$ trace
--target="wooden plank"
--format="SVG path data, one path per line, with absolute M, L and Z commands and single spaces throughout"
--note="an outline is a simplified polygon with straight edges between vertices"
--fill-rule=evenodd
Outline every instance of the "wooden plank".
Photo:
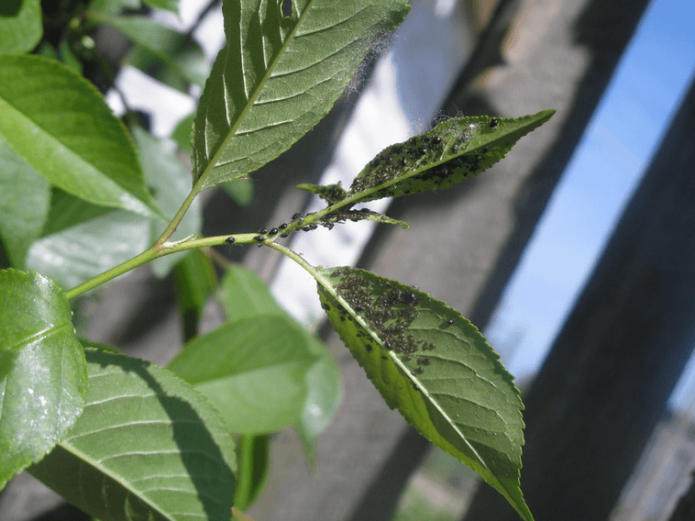
M 565 521 L 606 520 L 661 414 L 695 343 L 695 150 L 692 146 L 692 129 L 695 124 L 695 82 L 687 96 L 615 230 L 597 266 L 558 337 L 526 400 L 527 444 L 525 451 L 523 489 L 529 505 L 538 520 L 561 518 Z M 465 520 L 510 521 L 518 517 L 491 493 L 481 488 Z

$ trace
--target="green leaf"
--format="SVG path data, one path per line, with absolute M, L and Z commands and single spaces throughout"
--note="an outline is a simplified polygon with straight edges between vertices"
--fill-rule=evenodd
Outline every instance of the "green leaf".
M 190 154 L 191 150 L 191 139 L 192 127 L 195 114 L 192 113 L 181 120 L 177 125 L 170 137 L 175 141 L 181 151 Z
M 67 40 L 62 40 L 59 45 L 59 53 L 60 61 L 73 70 L 82 76 L 83 71 L 83 67 L 82 63 L 75 55 Z
M 94 205 L 54 187 L 51 192 L 50 208 L 46 224 L 43 230 L 42 236 L 49 236 L 90 220 L 112 212 L 114 210 L 107 207 Z
M 89 83 L 72 70 L 55 61 L 36 56 L 14 55 L 0 55 L 0 134 L 20 156 L 53 185 L 94 204 L 124 209 L 150 217 L 159 217 L 160 213 L 147 191 L 134 148 L 122 124 L 113 115 L 99 92 Z
M 220 412 L 232 432 L 251 434 L 271 432 L 299 422 L 305 413 L 310 385 L 310 374 L 316 364 L 326 363 L 324 353 L 328 354 L 320 342 L 285 314 L 264 313 L 246 316 L 225 324 L 205 335 L 198 337 L 186 345 L 168 365 L 170 370 L 205 394 Z M 317 416 L 331 415 L 333 411 L 316 410 Z M 312 405 L 321 405 L 315 399 Z
M 31 51 L 39 42 L 43 34 L 43 29 L 40 0 L 4 0 L 0 4 L 0 52 L 15 53 L 22 53 Z
M 316 344 L 315 352 L 320 359 L 307 373 L 305 379 L 308 387 L 303 409 L 299 420 L 295 426 L 302 441 L 306 455 L 310 462 L 313 460 L 313 446 L 318 437 L 328 424 L 339 405 L 341 399 L 340 374 L 330 353 L 312 336 L 304 332 L 311 347 Z M 268 287 L 256 273 L 238 264 L 229 264 L 218 293 L 218 299 L 228 317 L 235 319 L 241 317 L 263 313 L 280 313 L 289 318 L 273 296 Z
M 268 287 L 255 272 L 239 264 L 231 264 L 226 267 L 224 276 L 217 295 L 218 299 L 228 318 L 234 319 L 259 313 L 284 313 L 284 309 L 280 306 L 272 295 Z
M 190 191 L 190 174 L 179 160 L 175 157 L 175 147 L 172 141 L 156 138 L 139 127 L 134 127 L 133 133 L 139 150 L 143 168 L 148 184 L 153 188 L 155 200 L 159 206 L 169 218 L 173 218 Z M 169 241 L 173 242 L 200 233 L 202 222 L 198 202 L 194 200 Z M 154 260 L 151 264 L 156 274 L 161 277 L 166 276 L 176 263 L 184 257 L 187 253 L 177 253 Z M 151 222 L 152 230 L 151 242 L 155 241 L 165 229 L 168 223 L 158 222 Z
M 426 294 L 411 287 L 375 275 L 363 270 L 344 268 L 323 269 L 318 268 L 319 296 L 333 326 L 391 408 L 395 408 L 425 437 L 475 470 L 507 499 L 523 519 L 531 521 L 532 516 L 524 501 L 519 482 L 523 436 L 522 404 L 518 390 L 496 354 L 476 328 L 458 312 Z
M 65 439 L 46 458 L 28 470 L 38 479 L 85 512 L 101 519 L 130 521 L 134 520 L 173 521 L 197 519 L 229 521 L 234 489 L 235 454 L 233 442 L 226 432 L 223 422 L 204 397 L 163 369 L 149 362 L 86 348 L 90 385 L 83 414 Z
M 324 187 L 306 184 L 297 187 L 322 196 L 330 205 L 348 200 L 353 204 L 388 197 L 395 197 L 428 191 L 446 189 L 477 175 L 502 159 L 520 138 L 548 121 L 556 111 L 546 110 L 536 114 L 515 119 L 481 117 L 452 118 L 441 123 L 431 130 L 402 143 L 392 145 L 381 152 L 358 174 L 348 192 L 336 185 Z
M 12 476 L 38 460 L 66 435 L 82 411 L 87 387 L 87 369 L 83 350 L 74 333 L 68 300 L 54 283 L 41 275 L 9 269 L 0 271 L 0 362 L 0 491 Z
M 103 215 L 43 238 L 33 243 L 27 256 L 26 266 L 49 276 L 59 285 L 67 290 L 128 260 L 145 250 L 150 244 L 151 222 L 137 215 L 122 211 L 112 211 Z
M 225 182 L 220 185 L 227 194 L 241 207 L 246 207 L 252 202 L 254 194 L 254 181 L 251 179 L 237 179 Z
M 218 55 L 200 100 L 194 125 L 192 163 L 195 181 L 203 177 L 202 188 L 211 187 L 221 182 L 245 176 L 285 151 L 319 121 L 329 110 L 349 82 L 354 71 L 369 50 L 371 41 L 381 33 L 392 29 L 403 20 L 409 9 L 406 0 L 355 0 L 348 2 L 332 0 L 296 0 L 292 2 L 292 16 L 282 17 L 281 0 L 224 0 L 223 7 L 227 45 Z
M 199 250 L 192 250 L 174 268 L 174 281 L 176 289 L 176 304 L 183 322 L 184 336 L 186 342 L 197 335 L 199 322 L 208 299 L 217 285 L 217 278 L 214 266 L 210 258 Z
M 178 6 L 179 0 L 144 0 L 145 3 L 151 7 L 158 9 L 167 10 L 178 14 Z
M 0 236 L 12 265 L 18 268 L 23 268 L 27 252 L 31 244 L 40 236 L 48 215 L 51 191 L 48 182 L 14 151 L 0 135 Z
M 125 62 L 136 67 L 158 80 L 186 93 L 188 92 L 187 85 L 191 83 L 202 87 L 210 72 L 210 66 L 202 49 L 194 40 L 157 21 L 143 16 L 111 17 L 103 15 L 96 15 L 92 17 L 102 23 L 106 23 L 116 28 L 137 45 L 130 51 Z
M 269 471 L 269 457 L 270 441 L 268 435 L 243 435 L 240 439 L 237 446 L 237 453 L 239 467 L 237 485 L 235 497 L 235 507 L 239 510 L 243 511 L 249 508 L 258 498 L 265 487 Z
M 110 14 L 119 14 L 123 9 L 138 10 L 141 8 L 141 4 L 140 0 L 92 0 L 89 6 L 89 14 L 99 13 Z

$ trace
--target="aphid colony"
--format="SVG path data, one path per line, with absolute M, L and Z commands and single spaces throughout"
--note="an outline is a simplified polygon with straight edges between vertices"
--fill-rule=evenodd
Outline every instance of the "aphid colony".
M 385 349 L 394 351 L 403 355 L 403 359 L 407 361 L 416 355 L 417 365 L 413 374 L 421 374 L 430 361 L 429 356 L 414 354 L 436 348 L 433 343 L 417 338 L 406 330 L 418 315 L 417 307 L 422 297 L 395 283 L 380 279 L 374 282 L 360 275 L 358 271 L 350 268 L 345 268 L 332 271 L 332 277 L 341 277 L 341 281 L 336 286 L 336 292 L 362 319 L 369 329 L 377 333 Z M 365 344 L 368 352 L 372 351 L 372 337 L 360 328 L 357 335 Z M 352 316 L 343 308 L 339 306 L 340 321 L 353 320 Z M 330 306 L 324 304 L 325 311 L 330 311 Z
M 315 214 L 311 213 L 304 216 L 300 213 L 295 213 L 292 218 L 289 224 L 284 223 L 269 230 L 265 227 L 261 228 L 254 237 L 254 240 L 260 243 L 278 236 L 282 238 L 286 238 L 294 231 L 300 229 L 306 232 L 317 229 L 319 225 L 331 230 L 336 223 L 341 224 L 348 220 L 355 222 L 366 219 L 371 220 L 383 220 L 388 219 L 383 215 L 365 208 L 359 210 L 341 209 L 320 217 L 317 222 L 304 225 L 305 219 Z M 236 238 L 231 236 L 224 240 L 229 244 L 236 244 Z
M 449 188 L 469 177 L 477 175 L 493 164 L 498 158 L 485 161 L 489 148 L 484 148 L 481 154 L 471 154 L 461 155 L 443 163 L 427 168 L 431 164 L 465 151 L 461 147 L 467 147 L 471 139 L 471 132 L 481 126 L 476 123 L 453 123 L 449 120 L 426 135 L 415 137 L 402 144 L 393 145 L 383 151 L 359 174 L 350 187 L 350 191 L 341 196 L 341 200 L 350 195 L 374 188 L 406 175 L 416 169 L 422 172 L 384 188 L 369 196 L 369 200 L 415 193 L 425 190 Z M 488 128 L 497 131 L 500 120 L 493 118 L 488 121 Z M 424 186 L 417 186 L 421 182 L 426 182 Z M 440 131 L 445 137 L 435 134 Z

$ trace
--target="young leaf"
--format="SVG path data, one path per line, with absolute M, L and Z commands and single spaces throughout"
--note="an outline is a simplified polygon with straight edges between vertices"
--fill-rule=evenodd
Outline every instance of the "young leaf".
M 23 268 L 27 252 L 32 242 L 40 236 L 48 215 L 51 193 L 50 187 L 47 181 L 18 155 L 0 135 L 0 236 L 12 265 L 17 268 Z
M 353 204 L 383 198 L 414 194 L 425 191 L 446 189 L 477 175 L 501 160 L 521 137 L 548 121 L 556 111 L 546 110 L 536 114 L 514 119 L 492 118 L 487 116 L 455 118 L 444 121 L 428 132 L 414 137 L 403 143 L 395 144 L 383 150 L 358 174 L 348 192 L 335 184 L 325 187 L 306 184 L 297 187 L 319 195 L 331 205 L 348 199 Z
M 122 124 L 113 115 L 103 98 L 93 86 L 70 69 L 57 62 L 36 56 L 14 55 L 0 55 L 0 134 L 21 157 L 52 184 L 76 196 L 98 205 L 125 209 L 150 217 L 163 218 L 147 191 L 134 148 Z
M 198 337 L 186 345 L 169 364 L 169 369 L 205 394 L 221 413 L 231 432 L 252 434 L 271 432 L 299 422 L 305 413 L 308 398 L 312 398 L 310 375 L 317 364 L 330 364 L 332 359 L 326 349 L 302 327 L 285 314 L 264 313 L 246 316 L 225 324 L 205 335 Z M 312 405 L 316 406 L 315 414 L 321 417 L 330 416 L 335 409 L 322 410 L 320 401 L 313 400 Z M 328 386 L 318 391 L 331 394 L 331 390 Z
M 291 16 L 282 16 L 282 0 L 223 0 L 227 44 L 218 55 L 200 100 L 194 126 L 192 159 L 194 180 L 203 177 L 202 188 L 210 187 L 227 180 L 245 176 L 285 151 L 321 119 L 344 90 L 354 71 L 368 51 L 371 40 L 400 23 L 409 9 L 406 0 L 293 0 Z
M 84 412 L 66 438 L 43 460 L 29 469 L 31 474 L 85 512 L 100 519 L 125 520 L 143 519 L 177 521 L 200 519 L 228 521 L 233 500 L 235 459 L 234 446 L 219 416 L 204 397 L 163 369 L 149 362 L 86 348 L 90 385 Z
M 10 2 L 4 0 L 0 6 L 0 52 L 15 53 L 22 53 L 31 51 L 40 41 L 43 33 L 43 29 L 40 0 L 17 0 Z
M 9 269 L 0 271 L 0 362 L 0 491 L 12 476 L 39 459 L 63 438 L 76 421 L 84 406 L 84 400 L 87 389 L 87 368 L 83 350 L 74 333 L 68 300 L 54 283 L 41 275 Z
M 191 83 L 202 87 L 210 72 L 210 68 L 203 50 L 194 40 L 155 20 L 142 16 L 114 17 L 106 15 L 93 14 L 92 18 L 99 22 L 111 25 L 137 44 L 128 54 L 126 62 L 168 85 L 187 93 L 187 84 Z
M 418 290 L 362 270 L 348 268 L 328 269 L 318 268 L 319 296 L 333 326 L 390 407 L 395 408 L 425 437 L 475 470 L 507 499 L 523 519 L 531 521 L 532 516 L 525 503 L 519 485 L 523 439 L 522 401 L 511 377 L 498 360 L 498 356 L 474 326 L 458 312 Z

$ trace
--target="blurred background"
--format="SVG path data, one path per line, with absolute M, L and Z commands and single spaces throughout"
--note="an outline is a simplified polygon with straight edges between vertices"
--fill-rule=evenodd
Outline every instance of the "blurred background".
M 695 251 L 695 2 L 686 0 L 411 0 L 412 13 L 389 41 L 375 42 L 373 51 L 329 116 L 288 152 L 253 176 L 253 203 L 243 209 L 218 191 L 205 192 L 202 203 L 205 235 L 243 232 L 285 220 L 293 213 L 318 208 L 319 202 L 292 188 L 298 182 L 349 182 L 380 149 L 429 128 L 441 116 L 486 114 L 512 118 L 554 107 L 558 112 L 549 123 L 520 142 L 504 161 L 482 176 L 450 190 L 369 206 L 410 223 L 409 231 L 357 223 L 294 237 L 292 247 L 314 265 L 356 265 L 415 286 L 455 307 L 482 329 L 525 395 L 527 425 L 521 488 L 537 520 L 677 521 L 695 519 L 695 492 L 691 477 L 695 464 Z M 318 444 L 316 468 L 309 469 L 294 431 L 274 435 L 266 492 L 247 514 L 258 521 L 516 520 L 506 501 L 476 480 L 475 474 L 425 441 L 396 413 L 388 409 L 337 337 L 325 328 L 313 281 L 291 262 L 264 248 L 235 249 L 223 253 L 260 273 L 289 312 L 325 339 L 343 372 L 344 402 Z M 137 355 L 163 364 L 181 344 L 180 326 L 167 285 L 144 268 L 110 286 L 94 308 L 87 332 L 93 340 L 116 343 Z M 104 25 L 92 37 L 114 70 L 113 81 L 103 83 L 107 100 L 118 115 L 127 108 L 142 112 L 155 136 L 169 137 L 195 109 L 199 86 L 174 89 L 143 63 L 124 36 Z M 224 42 L 220 1 L 181 0 L 178 14 L 154 10 L 147 15 L 197 40 L 210 63 Z M 77 514 L 24 474 L 0 494 L 0 521 L 75 519 Z M 151 320 L 135 319 L 146 308 Z

